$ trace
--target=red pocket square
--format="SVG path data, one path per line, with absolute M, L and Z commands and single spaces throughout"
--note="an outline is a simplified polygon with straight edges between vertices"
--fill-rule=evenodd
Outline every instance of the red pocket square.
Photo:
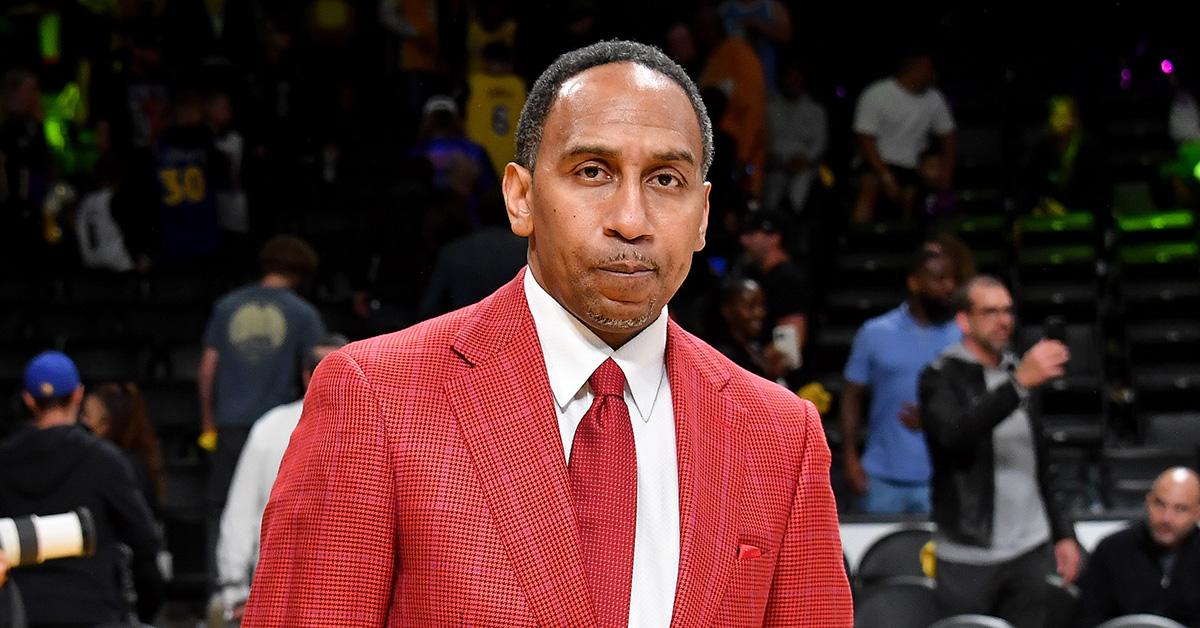
M 762 553 L 761 549 L 752 545 L 740 544 L 738 552 L 738 560 L 748 560 L 758 558 Z

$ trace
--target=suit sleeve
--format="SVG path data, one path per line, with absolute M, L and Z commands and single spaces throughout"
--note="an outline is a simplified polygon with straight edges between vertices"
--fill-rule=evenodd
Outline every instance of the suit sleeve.
M 811 403 L 803 401 L 805 432 L 800 470 L 787 529 L 781 546 L 763 625 L 769 627 L 810 626 L 853 626 L 853 607 L 847 576 L 845 572 L 836 508 L 829 480 L 830 454 L 818 415 Z
M 303 408 L 303 413 L 284 457 L 263 518 L 261 549 L 243 626 L 381 626 L 386 623 L 396 558 L 394 508 L 395 490 L 385 424 L 376 397 L 359 365 L 341 350 L 325 358 L 318 367 Z

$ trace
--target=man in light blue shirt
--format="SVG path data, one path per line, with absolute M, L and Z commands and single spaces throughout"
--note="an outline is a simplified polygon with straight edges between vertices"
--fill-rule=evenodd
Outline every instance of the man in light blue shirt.
M 947 347 L 961 341 L 962 333 L 954 323 L 951 299 L 957 285 L 957 271 L 953 259 L 940 249 L 923 246 L 910 265 L 907 280 L 909 299 L 898 307 L 865 323 L 856 334 L 844 372 L 845 384 L 840 407 L 844 466 L 849 486 L 855 493 L 863 496 L 861 507 L 867 513 L 927 513 L 930 508 L 930 459 L 920 425 L 917 403 L 917 383 L 920 371 Z M 858 450 L 858 431 L 868 393 L 870 398 L 865 451 L 860 458 Z

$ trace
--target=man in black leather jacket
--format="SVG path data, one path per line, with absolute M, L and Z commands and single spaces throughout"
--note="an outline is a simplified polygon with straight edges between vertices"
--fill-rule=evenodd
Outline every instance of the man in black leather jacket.
M 1055 340 L 1041 340 L 1019 360 L 1008 350 L 1014 328 L 1013 303 L 1008 290 L 995 278 L 980 275 L 963 286 L 958 295 L 956 321 L 964 335 L 963 342 L 949 348 L 922 372 L 919 385 L 920 414 L 933 465 L 932 495 L 937 561 L 938 597 L 944 614 L 980 613 L 1002 617 L 1018 627 L 1043 625 L 1046 602 L 1045 576 L 1056 571 L 1069 583 L 1078 575 L 1080 554 L 1071 523 L 1057 509 L 1048 491 L 1045 448 L 1040 419 L 1030 392 L 1063 373 L 1069 355 L 1066 346 Z

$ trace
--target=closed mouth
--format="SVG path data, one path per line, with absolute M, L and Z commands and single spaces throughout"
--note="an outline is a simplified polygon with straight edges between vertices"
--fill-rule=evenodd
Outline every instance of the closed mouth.
M 654 267 L 646 263 L 634 261 L 622 261 L 618 262 L 612 262 L 599 266 L 599 270 L 611 273 L 625 275 L 639 275 L 651 273 L 655 271 Z

